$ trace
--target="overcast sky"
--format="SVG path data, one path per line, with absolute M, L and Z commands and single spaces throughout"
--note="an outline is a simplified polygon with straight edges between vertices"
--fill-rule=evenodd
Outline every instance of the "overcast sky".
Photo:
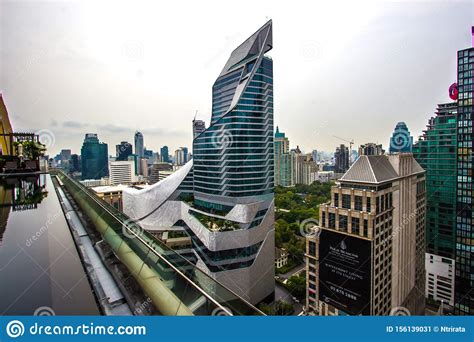
M 206 1 L 202 0 L 154 2 L 46 1 L 0 1 L 0 86 L 15 130 L 41 131 L 50 141 L 50 156 L 67 147 L 79 154 L 85 132 L 97 132 L 101 140 L 109 144 L 109 154 L 115 154 L 115 145 L 124 139 L 132 142 L 135 129 L 144 132 L 145 146 L 156 151 L 165 144 L 173 151 L 180 146 L 192 146 L 191 120 L 198 109 L 198 118 L 209 122 L 211 111 L 211 88 L 232 50 L 268 20 L 273 19 L 274 49 L 269 53 L 274 61 L 274 101 L 275 124 L 289 136 L 291 147 L 298 145 L 307 153 L 314 149 L 332 151 L 343 140 L 354 139 L 356 146 L 368 142 L 377 142 L 387 146 L 390 134 L 398 121 L 405 121 L 416 139 L 439 103 L 448 102 L 448 87 L 456 78 L 456 51 L 471 46 L 470 26 L 474 23 L 474 1 L 365 2 L 357 1 Z

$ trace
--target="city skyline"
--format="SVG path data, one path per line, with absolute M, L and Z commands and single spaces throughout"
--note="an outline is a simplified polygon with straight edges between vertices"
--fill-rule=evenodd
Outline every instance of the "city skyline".
M 140 130 L 146 137 L 146 146 L 156 151 L 165 144 L 173 151 L 180 146 L 191 146 L 192 135 L 191 124 L 195 111 L 199 110 L 197 117 L 209 123 L 212 103 L 206 85 L 210 83 L 234 45 L 269 17 L 278 22 L 279 48 L 270 54 L 280 61 L 274 67 L 281 76 L 274 88 L 279 100 L 275 104 L 275 126 L 279 125 L 293 142 L 309 153 L 313 149 L 332 151 L 342 143 L 333 133 L 348 140 L 354 139 L 355 147 L 368 142 L 380 143 L 387 149 L 390 134 L 398 121 L 405 121 L 416 142 L 432 112 L 433 104 L 448 101 L 448 86 L 457 79 L 453 52 L 470 45 L 470 28 L 473 9 L 470 3 L 389 4 L 385 3 L 344 4 L 350 14 L 339 13 L 339 6 L 319 3 L 297 6 L 258 4 L 243 24 L 239 9 L 209 26 L 188 14 L 182 13 L 186 25 L 164 18 L 143 4 L 130 9 L 122 4 L 117 5 L 116 16 L 109 18 L 102 16 L 109 7 L 65 3 L 58 6 L 36 3 L 2 3 L 1 88 L 16 129 L 36 131 L 47 129 L 53 133 L 55 144 L 48 149 L 51 157 L 66 147 L 78 154 L 84 133 L 96 133 L 111 147 L 125 140 L 131 141 L 135 130 Z M 120 26 L 124 14 L 130 15 L 130 23 L 125 34 Z M 197 74 L 184 84 L 178 80 L 191 69 Z M 287 12 L 297 12 L 302 18 L 296 22 L 290 19 Z M 174 35 L 155 35 L 167 27 Z M 228 31 L 214 29 L 225 21 Z M 163 49 L 174 52 L 171 57 L 161 53 Z M 368 118 L 384 116 L 383 122 Z M 175 5 L 170 5 L 169 12 L 176 11 Z M 193 59 L 185 57 L 191 50 Z M 351 55 L 343 53 L 350 48 Z

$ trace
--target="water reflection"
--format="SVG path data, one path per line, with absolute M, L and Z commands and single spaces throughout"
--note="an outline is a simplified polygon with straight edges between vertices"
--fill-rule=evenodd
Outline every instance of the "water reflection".
M 48 174 L 25 177 L 8 177 L 0 178 L 0 315 L 33 315 L 38 308 L 47 307 L 58 315 L 87 315 L 99 313 L 93 294 L 70 232 L 51 179 Z

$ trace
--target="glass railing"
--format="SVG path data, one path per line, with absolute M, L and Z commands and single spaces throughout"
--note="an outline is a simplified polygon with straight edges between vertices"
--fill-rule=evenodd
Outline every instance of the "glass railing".
M 87 206 L 86 215 L 94 222 L 100 221 L 105 230 L 102 229 L 101 234 L 115 252 L 120 250 L 122 244 L 126 244 L 139 258 L 141 265 L 136 265 L 137 270 L 130 270 L 134 276 L 150 276 L 150 270 L 160 283 L 165 285 L 180 301 L 180 305 L 184 305 L 193 315 L 263 315 L 263 313 L 248 302 L 209 276 L 189 261 L 144 230 L 128 216 L 100 199 L 93 191 L 59 170 L 51 172 L 57 175 L 66 189 L 73 197 L 82 209 L 81 202 Z M 142 271 L 143 265 L 147 265 L 146 271 Z

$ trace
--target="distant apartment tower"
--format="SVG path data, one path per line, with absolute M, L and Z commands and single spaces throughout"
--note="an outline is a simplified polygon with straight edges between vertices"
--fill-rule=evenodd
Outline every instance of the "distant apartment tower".
M 360 146 L 358 152 L 359 156 L 364 155 L 383 155 L 385 152 L 381 144 L 370 143 L 366 143 L 366 144 Z
M 389 148 L 389 153 L 402 153 L 400 152 L 408 153 L 412 153 L 413 138 L 410 134 L 407 125 L 403 122 L 399 122 L 396 126 L 392 135 L 390 139 Z
M 285 133 L 279 131 L 279 127 L 277 126 L 274 138 L 274 151 L 275 173 L 275 185 L 285 186 L 286 187 L 294 185 L 293 176 L 293 168 L 294 164 L 292 161 L 293 157 L 289 153 L 289 139 L 285 135 Z
M 425 182 L 424 171 L 410 153 L 378 156 L 361 156 L 351 167 L 331 190 L 331 203 L 320 205 L 320 223 L 306 239 L 307 305 L 309 312 L 321 315 L 389 315 L 391 311 L 406 308 L 413 315 L 424 315 L 424 302 L 425 272 L 424 268 L 425 244 L 424 226 L 425 222 Z
M 164 145 L 160 150 L 160 152 L 161 162 L 170 163 L 171 161 L 169 155 L 169 153 L 168 146 Z
M 193 120 L 193 138 L 195 138 L 200 134 L 206 130 L 205 123 L 203 120 Z
M 293 173 L 293 180 L 294 184 L 302 184 L 309 185 L 318 179 L 317 170 L 318 172 L 318 166 L 316 162 L 312 158 L 312 154 L 302 154 L 298 146 L 297 149 L 291 151 L 291 160 L 293 163 L 292 171 Z
M 180 149 L 175 150 L 174 155 L 174 164 L 179 166 L 185 164 L 185 156 L 184 152 L 182 148 L 178 148 Z
M 340 145 L 340 146 L 336 148 L 336 151 L 334 155 L 334 172 L 337 173 L 341 174 L 346 172 L 349 168 L 350 164 L 350 152 L 348 147 L 347 147 L 343 144 Z
M 128 184 L 132 184 L 135 180 L 135 167 L 133 161 L 109 161 L 110 175 L 110 185 Z
M 98 138 L 98 134 L 86 133 L 84 141 L 81 149 L 82 177 L 81 175 L 82 180 L 96 179 L 100 179 L 109 175 L 108 168 L 108 147 L 106 143 L 101 143 Z
M 418 141 L 413 147 L 413 154 L 418 163 L 426 170 L 426 184 L 427 192 L 426 213 L 426 260 L 425 264 L 427 273 L 426 282 L 426 297 L 453 306 L 454 302 L 455 280 L 456 213 L 456 186 L 457 110 L 457 103 L 439 104 L 434 117 L 430 118 L 426 129 Z
M 455 315 L 474 315 L 474 223 L 473 200 L 473 157 L 474 153 L 473 146 L 474 137 L 473 130 L 473 123 L 474 109 L 473 98 L 474 76 L 474 46 L 457 52 L 458 87 L 457 114 L 457 178 L 456 229 L 456 265 L 455 288 Z M 474 44 L 474 26 L 472 30 Z
M 126 141 L 122 141 L 120 144 L 116 145 L 116 160 L 119 161 L 124 161 L 128 160 L 128 157 L 133 153 L 132 150 L 132 145 Z

